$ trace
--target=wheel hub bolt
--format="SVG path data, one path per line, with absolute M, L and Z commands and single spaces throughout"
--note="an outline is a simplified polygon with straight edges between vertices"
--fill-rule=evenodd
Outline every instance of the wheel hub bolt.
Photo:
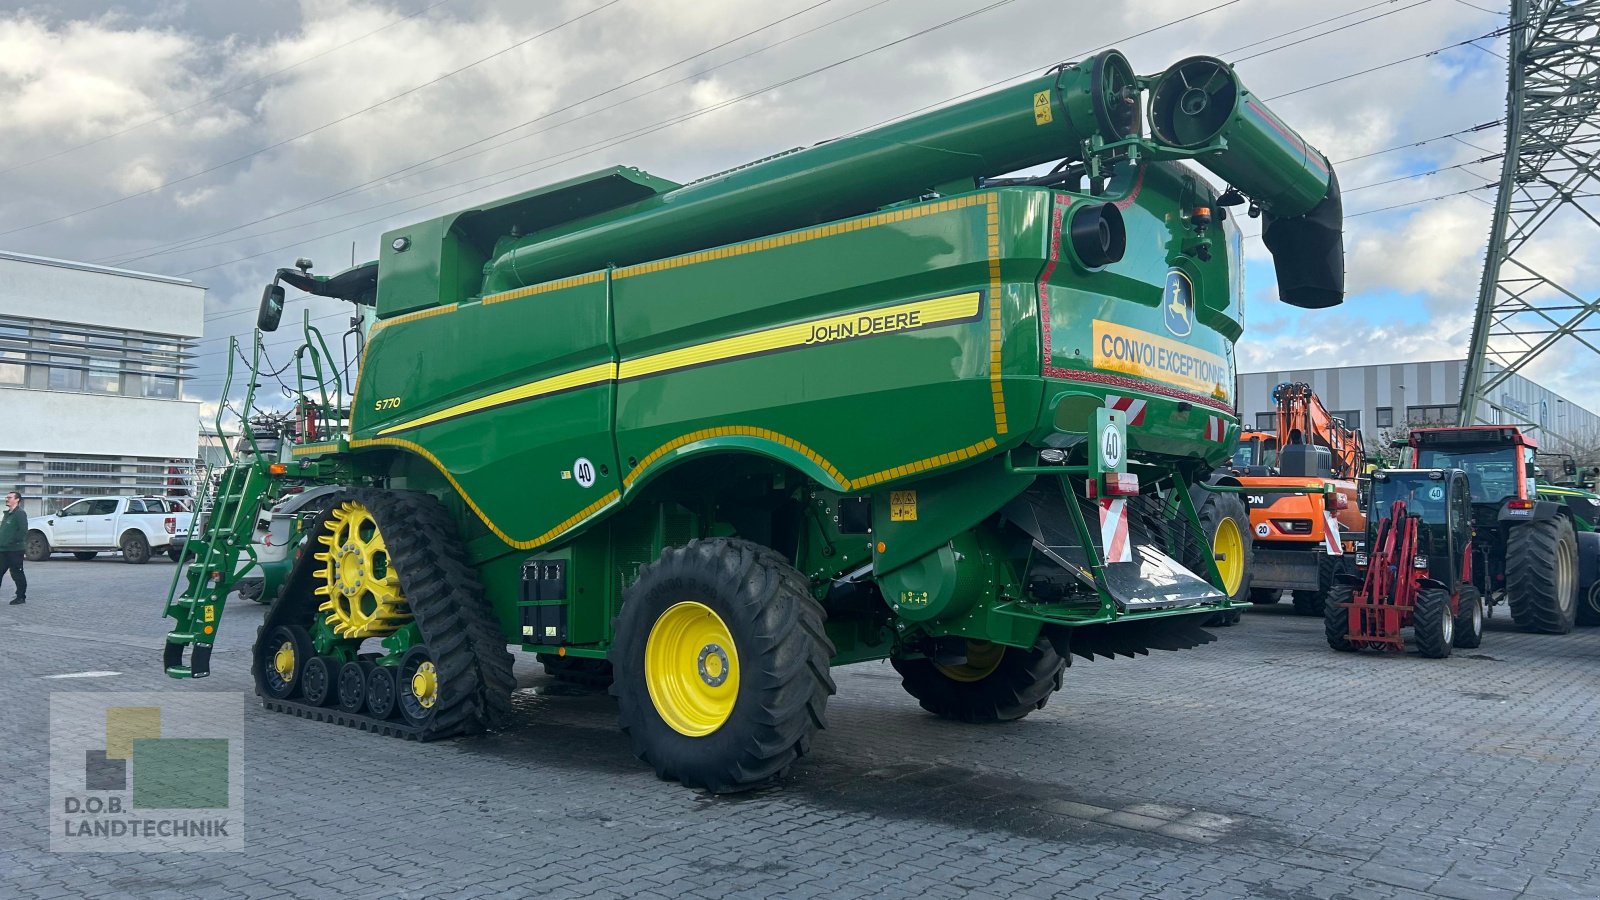
M 716 643 L 708 643 L 699 652 L 697 663 L 698 674 L 709 687 L 717 687 L 726 682 L 730 671 L 729 657 L 726 651 Z

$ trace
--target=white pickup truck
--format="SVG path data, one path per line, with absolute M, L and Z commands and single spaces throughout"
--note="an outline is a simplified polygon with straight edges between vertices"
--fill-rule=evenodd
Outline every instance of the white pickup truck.
M 29 561 L 42 562 L 57 552 L 70 552 L 79 560 L 91 560 L 100 552 L 120 551 L 125 562 L 137 564 L 147 563 L 153 553 L 165 553 L 175 561 L 181 556 L 181 546 L 172 539 L 179 532 L 187 533 L 191 516 L 178 499 L 155 496 L 85 498 L 71 503 L 53 514 L 30 519 L 24 557 Z

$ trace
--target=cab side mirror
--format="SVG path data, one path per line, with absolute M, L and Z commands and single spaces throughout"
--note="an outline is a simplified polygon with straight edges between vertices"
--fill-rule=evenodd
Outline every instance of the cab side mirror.
M 1565 458 L 1563 461 L 1563 470 L 1565 475 L 1570 476 L 1576 475 L 1578 470 L 1576 460 L 1571 458 Z
M 264 289 L 258 314 L 257 327 L 260 331 L 269 332 L 275 331 L 279 325 L 285 302 L 285 292 L 283 287 L 276 283 L 271 283 Z
M 1532 478 L 1537 478 L 1538 472 L 1538 467 L 1532 462 L 1525 463 L 1525 472 L 1527 477 Z

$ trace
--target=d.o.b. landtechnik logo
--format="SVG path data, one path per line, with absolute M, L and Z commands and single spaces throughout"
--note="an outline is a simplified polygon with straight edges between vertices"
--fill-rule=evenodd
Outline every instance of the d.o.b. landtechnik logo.
M 241 789 L 243 713 L 241 693 L 200 693 L 196 694 L 60 692 L 51 695 L 51 849 L 58 852 L 153 851 L 232 851 L 244 848 Z

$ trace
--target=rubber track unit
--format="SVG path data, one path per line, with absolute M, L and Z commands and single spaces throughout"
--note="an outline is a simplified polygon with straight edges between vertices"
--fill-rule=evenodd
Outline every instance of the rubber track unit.
M 642 569 L 612 626 L 616 636 L 609 654 L 616 676 L 609 692 L 618 698 L 620 728 L 629 736 L 634 753 L 654 768 L 658 776 L 719 794 L 747 790 L 782 775 L 793 762 L 808 752 L 814 732 L 825 727 L 826 699 L 836 691 L 829 665 L 835 650 L 824 629 L 825 613 L 809 591 L 809 582 L 785 557 L 764 546 L 735 538 L 706 538 L 665 550 L 657 561 Z M 663 611 L 684 598 L 711 605 L 733 634 L 741 665 L 739 698 L 727 721 L 715 733 L 697 739 L 683 736 L 664 723 L 649 696 L 643 662 L 648 635 Z
M 511 715 L 510 695 L 515 686 L 511 657 L 473 569 L 469 565 L 448 513 L 435 497 L 419 492 L 358 489 L 337 493 L 309 527 L 298 548 L 294 565 L 258 630 L 257 644 L 279 623 L 310 628 L 322 598 L 314 593 L 315 572 L 323 566 L 314 556 L 324 548 L 318 539 L 335 510 L 346 501 L 358 501 L 372 512 L 401 581 L 401 586 L 423 639 L 440 670 L 441 703 L 429 724 L 416 729 L 415 739 L 430 740 L 475 733 L 503 725 Z M 301 717 L 355 727 L 367 720 L 378 732 L 402 737 L 409 726 L 290 701 L 269 701 Z M 260 685 L 262 658 L 253 653 L 252 674 Z
M 263 698 L 263 706 L 270 711 L 283 713 L 308 720 L 350 727 L 378 734 L 410 740 L 423 741 L 433 739 L 438 736 L 424 736 L 422 729 L 397 720 L 379 720 L 370 716 L 347 714 L 335 707 L 319 707 L 295 701 L 286 701 Z
M 1511 527 L 1505 550 L 1506 596 L 1512 619 L 1519 627 L 1540 633 L 1563 634 L 1570 632 L 1574 624 L 1577 600 L 1574 595 L 1570 609 L 1564 612 L 1556 595 L 1556 545 L 1564 540 L 1573 546 L 1574 582 L 1577 575 L 1576 539 L 1572 524 L 1564 518 L 1555 518 L 1522 523 Z

